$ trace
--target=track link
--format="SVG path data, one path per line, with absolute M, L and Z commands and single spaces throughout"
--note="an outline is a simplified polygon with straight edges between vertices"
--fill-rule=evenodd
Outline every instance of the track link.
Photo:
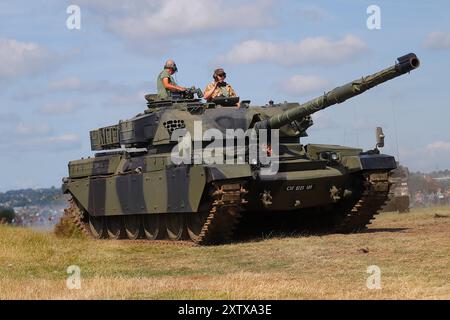
M 89 228 L 88 223 L 87 223 L 83 221 L 84 215 L 83 213 L 77 204 L 75 199 L 71 198 L 67 201 L 69 202 L 69 207 L 64 210 L 64 215 L 69 218 L 72 222 L 81 232 L 85 236 L 90 238 L 94 238 Z
M 239 184 L 228 184 L 224 185 L 216 185 L 215 190 L 212 195 L 214 200 L 213 201 L 211 209 L 199 236 L 194 242 L 201 245 L 207 245 L 223 243 L 231 241 L 232 237 L 240 218 L 241 218 L 242 205 L 246 203 L 244 196 L 249 192 Z
M 371 221 L 380 211 L 388 199 L 390 190 L 389 173 L 386 172 L 378 173 L 368 173 L 364 174 L 364 190 L 362 193 L 361 197 L 353 207 L 346 213 L 344 218 L 340 222 L 334 229 L 334 232 L 339 233 L 348 233 L 361 231 L 367 228 Z

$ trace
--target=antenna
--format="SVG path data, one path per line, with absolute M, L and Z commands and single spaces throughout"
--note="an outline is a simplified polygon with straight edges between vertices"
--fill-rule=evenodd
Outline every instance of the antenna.
M 396 145 L 396 151 L 398 162 L 400 163 L 399 147 L 398 134 L 397 126 L 396 113 L 394 100 L 391 96 L 391 102 L 393 118 L 394 125 L 394 129 Z
M 357 109 L 355 104 L 353 104 L 353 116 L 355 125 L 355 129 L 356 135 L 355 133 L 356 139 L 356 144 L 359 149 L 360 145 L 359 136 L 359 131 L 357 123 Z

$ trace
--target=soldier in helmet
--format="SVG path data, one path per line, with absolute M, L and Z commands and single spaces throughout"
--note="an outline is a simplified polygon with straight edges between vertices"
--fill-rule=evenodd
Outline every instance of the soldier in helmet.
M 165 64 L 164 69 L 158 76 L 157 81 L 157 91 L 159 98 L 166 99 L 170 97 L 172 92 L 181 91 L 185 91 L 186 88 L 177 85 L 175 81 L 172 76 L 172 75 L 178 71 L 175 61 L 168 59 Z
M 225 82 L 226 74 L 223 68 L 219 68 L 214 71 L 213 77 L 214 81 L 206 86 L 204 93 L 204 100 L 210 101 L 217 97 L 224 97 L 228 98 L 237 96 L 231 85 Z

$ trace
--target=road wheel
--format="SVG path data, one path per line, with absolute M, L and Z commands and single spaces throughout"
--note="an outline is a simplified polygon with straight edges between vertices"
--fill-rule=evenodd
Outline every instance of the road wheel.
M 122 216 L 109 216 L 107 217 L 106 218 L 106 224 L 108 237 L 111 239 L 120 239 L 124 238 L 125 235 Z
M 174 213 L 170 214 L 166 214 L 165 216 L 166 228 L 167 235 L 170 241 L 171 240 L 182 240 L 186 239 L 186 229 L 185 227 L 186 223 L 185 214 L 179 213 Z
M 161 239 L 163 236 L 164 231 L 163 222 L 160 215 L 158 214 L 147 214 L 143 216 L 143 227 L 145 236 L 148 240 L 152 240 Z
M 135 240 L 137 239 L 141 236 L 142 232 L 142 217 L 139 215 L 129 215 L 124 217 L 124 225 L 126 234 L 129 240 Z
M 90 215 L 89 218 L 89 229 L 92 236 L 97 239 L 101 239 L 106 237 L 105 224 L 104 217 L 102 216 L 95 217 Z
M 210 213 L 188 213 L 186 219 L 187 217 L 187 232 L 189 237 L 192 241 L 197 242 L 201 233 L 202 229 L 205 224 L 206 221 L 209 214 Z

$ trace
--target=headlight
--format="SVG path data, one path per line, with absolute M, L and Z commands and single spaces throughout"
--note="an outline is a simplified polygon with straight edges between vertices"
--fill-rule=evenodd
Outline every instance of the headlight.
M 324 151 L 319 154 L 320 159 L 322 160 L 326 160 L 330 162 L 337 162 L 340 160 L 340 156 L 338 153 L 330 151 Z

